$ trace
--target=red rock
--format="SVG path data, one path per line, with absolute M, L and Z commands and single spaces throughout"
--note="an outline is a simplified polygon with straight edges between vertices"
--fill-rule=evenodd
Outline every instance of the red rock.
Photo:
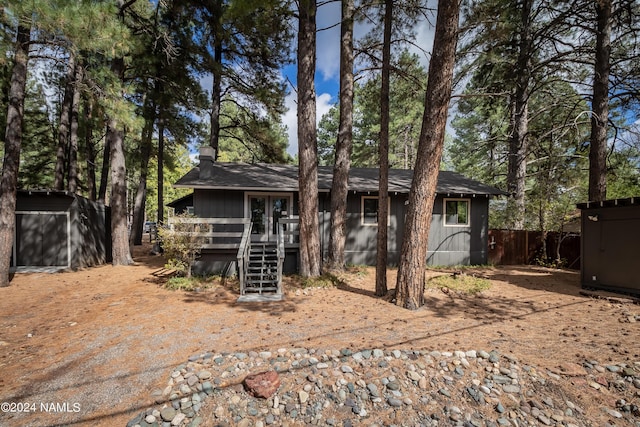
M 596 382 L 603 386 L 608 387 L 609 385 L 609 383 L 605 376 L 597 376 L 595 379 Z
M 244 380 L 244 386 L 248 393 L 255 397 L 262 398 L 268 398 L 276 392 L 280 385 L 280 381 L 278 373 L 275 371 L 268 371 L 249 375 Z

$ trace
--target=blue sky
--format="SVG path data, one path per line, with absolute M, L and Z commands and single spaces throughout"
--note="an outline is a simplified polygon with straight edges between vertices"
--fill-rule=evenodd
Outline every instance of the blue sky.
M 327 30 L 319 31 L 317 35 L 317 54 L 315 83 L 317 108 L 317 122 L 335 104 L 338 98 L 339 86 L 339 49 L 340 29 L 339 25 L 341 14 L 341 7 L 340 2 L 329 2 L 319 8 L 317 15 L 317 29 L 333 27 Z M 289 94 L 286 99 L 286 105 L 289 110 L 283 117 L 283 123 L 288 127 L 289 141 L 289 147 L 287 151 L 292 155 L 297 154 L 298 145 L 297 136 L 296 94 L 294 88 L 290 88 Z M 428 52 L 432 49 L 433 39 L 433 26 L 426 22 L 422 22 L 415 28 L 417 36 L 414 42 Z M 297 68 L 295 63 L 283 68 L 283 75 L 295 85 Z M 356 25 L 354 32 L 356 38 L 367 33 L 369 27 L 362 25 Z M 413 50 L 422 58 L 425 68 L 428 64 L 428 58 L 416 48 L 409 50 Z

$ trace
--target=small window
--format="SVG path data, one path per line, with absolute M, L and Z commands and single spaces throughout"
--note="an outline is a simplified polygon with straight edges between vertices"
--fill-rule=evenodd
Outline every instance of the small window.
M 191 215 L 195 215 L 194 207 L 192 206 L 187 206 L 186 208 L 187 214 Z
M 469 200 L 465 199 L 444 199 L 445 211 L 445 226 L 470 226 L 470 221 L 469 208 L 470 204 Z
M 363 196 L 362 199 L 362 217 L 361 215 L 363 225 L 378 225 L 378 197 L 373 197 Z

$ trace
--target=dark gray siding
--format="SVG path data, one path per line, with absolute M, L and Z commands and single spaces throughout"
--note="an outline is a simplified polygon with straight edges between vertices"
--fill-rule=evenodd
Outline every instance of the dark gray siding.
M 210 218 L 245 218 L 245 206 L 246 192 L 242 190 L 200 190 L 196 189 L 193 196 L 194 214 L 199 217 Z M 205 250 L 193 267 L 193 273 L 197 275 L 218 274 L 232 274 L 237 270 L 237 250 Z M 288 251 L 284 269 L 289 272 L 295 272 L 297 268 L 297 258 L 295 253 Z M 242 225 L 219 226 L 219 231 L 242 231 Z M 298 201 L 297 194 L 293 194 L 293 214 L 298 215 L 297 205 Z M 260 192 L 251 191 L 252 195 Z
M 73 269 L 92 266 L 107 262 L 111 260 L 110 231 L 108 209 L 104 205 L 92 202 L 87 199 L 62 192 L 18 192 L 16 211 L 16 259 L 11 261 L 14 267 L 69 267 Z
M 581 217 L 582 224 L 582 255 L 581 282 L 583 287 L 609 290 L 640 294 L 640 282 L 637 278 L 637 264 L 640 251 L 640 205 L 628 206 L 606 207 L 583 209 Z
M 240 218 L 244 217 L 244 192 L 240 191 L 208 190 L 194 190 L 194 212 L 195 216 L 207 218 Z
M 376 260 L 377 234 L 378 227 L 371 225 L 363 225 L 361 217 L 362 213 L 362 198 L 376 195 L 369 193 L 356 193 L 350 192 L 347 199 L 347 213 L 345 255 L 347 264 L 360 265 L 375 265 Z M 407 195 L 391 194 L 389 208 L 387 249 L 389 265 L 398 265 L 404 225 L 404 205 Z M 327 249 L 330 223 L 330 213 L 328 209 L 325 214 L 326 239 L 325 254 Z M 326 195 L 327 201 L 330 196 Z
M 240 191 L 208 190 L 200 190 L 196 189 L 193 195 L 194 215 L 198 217 L 209 218 L 242 218 L 245 216 L 244 207 L 244 192 Z M 197 275 L 220 274 L 222 273 L 227 274 L 235 272 L 237 256 L 237 251 L 233 250 L 204 250 L 196 262 L 193 267 L 193 273 Z M 226 225 L 223 230 L 219 228 L 219 231 L 241 231 L 242 225 Z
M 16 214 L 16 261 L 15 266 L 22 267 L 28 266 L 59 267 L 71 267 L 68 234 L 68 216 L 66 212 L 48 213 L 40 213 L 34 212 Z
M 73 250 L 72 255 L 72 267 L 77 268 L 88 267 L 103 264 L 112 260 L 111 248 L 111 237 L 110 216 L 108 216 L 109 208 L 103 205 L 81 197 L 77 197 L 74 204 L 75 208 L 71 212 L 71 242 Z
M 443 196 L 438 196 L 435 202 L 429 242 L 427 265 L 462 265 L 487 264 L 488 203 L 488 196 L 467 197 L 470 203 L 470 227 L 445 227 L 443 217 Z M 362 197 L 377 195 L 369 192 L 349 192 L 347 200 L 347 214 L 345 256 L 346 264 L 359 265 L 376 265 L 377 226 L 363 225 L 361 221 Z M 244 217 L 245 191 L 195 190 L 194 195 L 195 216 L 206 217 Z M 388 241 L 388 265 L 398 265 L 401 250 L 407 195 L 402 193 L 391 193 L 390 197 Z M 330 229 L 330 193 L 319 193 L 319 216 L 320 236 L 323 260 L 327 257 Z M 229 268 L 231 262 L 235 261 L 235 252 L 224 253 L 219 251 L 214 254 L 204 252 L 198 264 L 201 271 L 205 264 L 213 265 L 213 259 L 217 258 L 215 272 Z M 293 214 L 297 216 L 298 194 L 294 193 Z M 288 270 L 294 269 L 293 260 L 289 259 Z M 288 258 L 296 254 L 287 254 Z
M 435 199 L 428 247 L 427 264 L 435 266 L 472 265 L 482 265 L 487 263 L 488 207 L 488 197 L 445 197 L 449 199 L 462 199 L 469 200 L 470 210 L 470 225 L 466 227 L 460 226 L 445 226 L 444 219 L 444 196 L 440 195 Z
M 469 197 L 471 218 L 469 227 L 444 227 L 443 211 L 444 196 L 438 196 L 435 202 L 429 240 L 427 264 L 448 266 L 455 265 L 481 265 L 487 263 L 488 197 Z M 347 197 L 347 225 L 345 257 L 347 263 L 358 265 L 376 265 L 377 226 L 361 225 L 361 201 L 363 196 L 370 196 L 370 193 L 351 193 Z M 398 265 L 403 237 L 406 202 L 409 197 L 405 194 L 390 194 L 388 241 L 388 265 Z M 321 217 L 325 218 L 323 235 L 326 235 L 326 242 L 323 246 L 325 255 L 328 247 L 329 225 L 330 216 L 328 212 L 329 194 L 320 209 L 326 208 L 326 212 L 321 212 Z

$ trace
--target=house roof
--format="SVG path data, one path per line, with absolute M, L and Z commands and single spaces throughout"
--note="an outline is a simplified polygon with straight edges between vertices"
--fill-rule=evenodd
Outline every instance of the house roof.
M 188 194 L 172 201 L 166 204 L 166 206 L 171 207 L 175 207 L 184 202 L 188 203 L 192 203 L 193 198 L 193 194 L 192 192 Z
M 298 191 L 298 167 L 294 165 L 230 163 L 214 162 L 211 177 L 207 179 L 200 179 L 198 166 L 194 168 L 176 182 L 174 186 L 178 188 L 185 188 L 257 191 Z M 465 195 L 504 195 L 507 194 L 496 188 L 465 177 L 460 174 L 449 171 L 440 171 L 438 179 L 437 190 L 438 194 Z M 378 168 L 350 168 L 348 191 L 369 192 L 378 192 Z M 413 170 L 390 169 L 389 174 L 389 192 L 409 193 L 413 174 Z M 333 166 L 318 166 L 318 187 L 320 192 L 329 192 L 332 185 Z

